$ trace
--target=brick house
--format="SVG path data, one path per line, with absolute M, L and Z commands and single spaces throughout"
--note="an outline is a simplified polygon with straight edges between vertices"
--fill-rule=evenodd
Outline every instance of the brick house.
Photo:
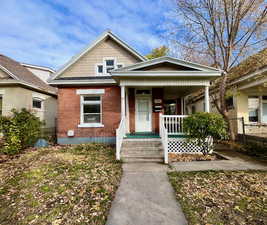
M 58 87 L 58 144 L 70 144 L 92 142 L 117 143 L 117 156 L 119 160 L 122 143 L 128 138 L 139 140 L 144 138 L 162 141 L 163 146 L 166 150 L 169 135 L 182 135 L 182 129 L 181 122 L 186 115 L 185 98 L 189 94 L 205 87 L 205 110 L 209 111 L 209 89 L 210 81 L 221 75 L 217 69 L 167 56 L 149 60 L 132 48 L 111 32 L 107 31 L 101 35 L 98 39 L 73 58 L 50 79 L 49 84 Z

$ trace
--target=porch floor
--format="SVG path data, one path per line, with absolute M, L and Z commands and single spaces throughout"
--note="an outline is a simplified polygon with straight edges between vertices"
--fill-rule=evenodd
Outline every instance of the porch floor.
M 126 138 L 132 139 L 149 138 L 147 139 L 152 138 L 160 138 L 159 134 L 158 133 L 150 132 L 137 132 L 133 133 L 130 133 L 126 134 Z

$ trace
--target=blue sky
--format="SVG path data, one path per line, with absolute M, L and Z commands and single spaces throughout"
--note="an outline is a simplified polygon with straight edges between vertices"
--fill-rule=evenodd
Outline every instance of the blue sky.
M 1 0 L 0 27 L 1 32 L 0 39 L 0 53 L 8 56 L 22 62 L 52 67 L 56 69 L 61 66 L 104 31 L 110 29 L 121 38 L 143 54 L 147 54 L 152 48 L 157 47 L 164 44 L 164 26 L 172 7 L 172 0 Z

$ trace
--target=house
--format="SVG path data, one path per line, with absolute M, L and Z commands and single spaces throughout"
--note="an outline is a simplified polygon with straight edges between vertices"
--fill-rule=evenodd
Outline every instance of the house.
M 182 134 L 182 128 L 181 124 L 184 117 L 186 106 L 184 100 L 185 96 L 204 87 L 205 91 L 206 110 L 208 111 L 209 99 L 209 89 L 210 81 L 220 76 L 220 71 L 214 68 L 189 62 L 166 56 L 155 59 L 148 60 L 110 31 L 107 31 L 73 58 L 54 74 L 48 83 L 58 88 L 58 117 L 57 135 L 59 144 L 70 144 L 92 142 L 117 143 L 117 159 L 121 158 L 120 153 L 124 141 L 131 138 L 152 138 L 156 140 L 161 137 L 165 140 L 163 144 L 166 152 L 166 132 L 170 135 Z M 160 114 L 165 113 L 164 118 Z M 165 123 L 164 127 L 159 124 Z
M 11 110 L 16 109 L 18 110 L 24 108 L 34 111 L 40 119 L 45 121 L 45 127 L 47 131 L 51 130 L 55 128 L 55 122 L 57 107 L 57 92 L 56 88 L 52 87 L 39 78 L 35 75 L 29 70 L 18 62 L 4 55 L 0 55 L 0 114 L 6 116 L 11 115 Z
M 35 75 L 42 80 L 47 83 L 47 81 L 55 71 L 52 69 L 47 67 L 35 65 L 24 63 L 22 63 L 20 64 L 29 70 Z
M 265 136 L 267 135 L 267 47 L 261 51 L 247 58 L 230 71 L 227 86 L 227 97 L 226 102 L 232 123 L 236 134 L 245 134 Z M 203 111 L 204 103 L 204 92 L 199 92 L 187 98 L 187 111 L 190 113 Z M 212 94 L 218 92 L 214 85 L 209 92 Z M 212 103 L 210 110 L 214 112 L 218 112 Z

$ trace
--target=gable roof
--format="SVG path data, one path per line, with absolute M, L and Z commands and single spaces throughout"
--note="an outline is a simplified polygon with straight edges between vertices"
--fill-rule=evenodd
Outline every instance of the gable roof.
M 121 40 L 118 36 L 114 35 L 111 31 L 108 30 L 101 34 L 94 42 L 87 46 L 79 53 L 75 56 L 60 69 L 47 81 L 51 81 L 55 79 L 60 75 L 68 68 L 76 62 L 84 55 L 91 50 L 98 44 L 109 37 L 131 53 L 136 57 L 142 61 L 148 60 L 125 42 Z
M 7 73 L 13 79 L 9 79 L 7 80 L 11 82 L 9 83 L 18 83 L 38 90 L 44 92 L 51 94 L 56 95 L 56 88 L 54 88 L 47 84 L 23 66 L 18 62 L 8 57 L 1 54 L 0 55 L 0 69 Z M 7 82 L 6 80 L 0 80 L 0 83 Z
M 199 64 L 187 61 L 172 57 L 168 56 L 163 56 L 161 57 L 160 57 L 143 62 L 137 63 L 129 66 L 123 67 L 119 69 L 113 70 L 114 72 L 129 71 L 140 70 L 143 68 L 149 67 L 154 65 L 164 63 L 168 63 L 173 64 L 179 66 L 190 68 L 191 70 L 202 71 L 213 72 L 217 72 L 221 70 L 215 68 Z
M 21 65 L 27 68 L 27 67 L 40 70 L 47 71 L 51 73 L 55 73 L 55 70 L 51 68 L 44 66 L 36 65 L 25 63 L 20 63 Z
M 168 56 L 161 57 L 144 62 L 138 63 L 128 66 L 113 70 L 111 72 L 112 77 L 117 80 L 121 78 L 133 77 L 138 78 L 148 77 L 153 78 L 158 77 L 165 78 L 169 77 L 184 78 L 192 77 L 190 78 L 208 78 L 213 80 L 220 76 L 221 76 L 221 71 L 218 69 L 198 64 L 189 62 L 172 57 Z M 166 69 L 160 70 L 149 70 L 150 67 L 160 66 L 165 63 L 167 63 L 170 65 L 175 66 L 179 69 L 173 70 Z

